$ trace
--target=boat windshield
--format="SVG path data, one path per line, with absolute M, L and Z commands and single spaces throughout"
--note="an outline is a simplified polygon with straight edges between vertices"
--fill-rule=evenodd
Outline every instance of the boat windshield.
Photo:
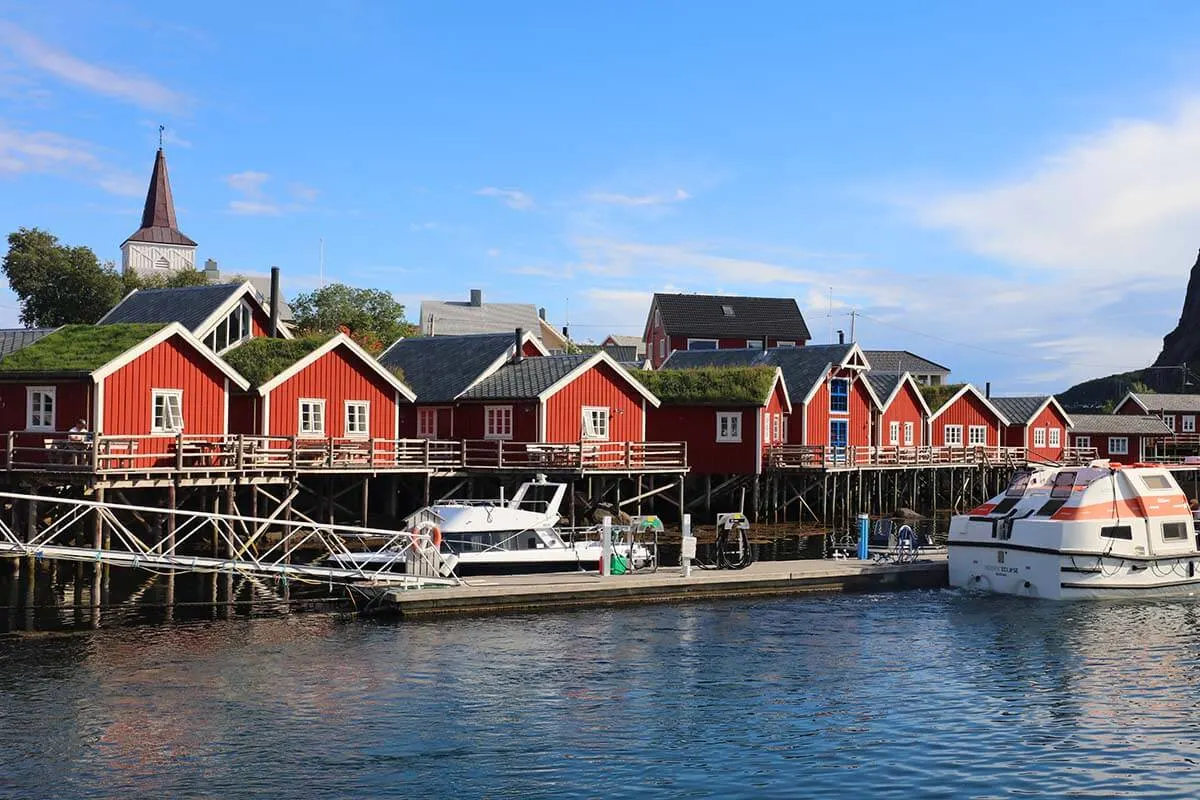
M 1051 490 L 1051 498 L 1064 500 L 1069 498 L 1075 484 L 1076 475 L 1076 471 L 1065 471 L 1056 474 Z
M 1023 496 L 1028 487 L 1032 473 L 1028 470 L 1023 470 L 1016 473 L 1005 492 L 1005 496 L 1011 498 L 1019 498 Z
M 559 487 L 557 484 L 528 484 L 525 489 L 516 506 L 518 509 L 542 513 L 548 511 L 550 503 L 552 502 Z

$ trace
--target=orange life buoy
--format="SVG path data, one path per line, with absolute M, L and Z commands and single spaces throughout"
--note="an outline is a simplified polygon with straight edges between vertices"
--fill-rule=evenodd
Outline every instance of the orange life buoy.
M 439 527 L 433 526 L 430 534 L 432 543 L 435 548 L 440 548 L 442 541 L 442 535 Z

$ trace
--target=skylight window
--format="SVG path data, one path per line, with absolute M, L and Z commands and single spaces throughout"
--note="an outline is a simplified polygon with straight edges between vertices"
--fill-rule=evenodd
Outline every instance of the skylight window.
M 732 306 L 728 305 L 722 305 L 722 311 L 724 316 L 729 317 L 734 317 L 734 310 Z

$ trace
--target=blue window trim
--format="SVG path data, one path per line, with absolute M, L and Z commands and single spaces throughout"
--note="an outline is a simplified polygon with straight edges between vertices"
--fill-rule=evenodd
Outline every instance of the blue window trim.
M 849 414 L 849 405 L 850 381 L 846 378 L 832 378 L 830 381 L 829 394 L 829 413 Z M 844 399 L 844 408 L 840 408 L 835 407 L 835 398 L 840 397 Z M 840 394 L 836 393 L 834 387 L 839 384 L 845 387 L 844 393 Z

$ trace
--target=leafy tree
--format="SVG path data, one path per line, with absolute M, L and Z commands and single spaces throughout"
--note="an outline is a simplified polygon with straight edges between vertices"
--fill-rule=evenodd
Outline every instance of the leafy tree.
M 140 275 L 133 271 L 127 272 L 122 278 L 125 293 L 136 289 L 174 288 L 205 285 L 209 283 L 208 279 L 203 271 L 192 269 L 181 269 L 160 274 Z M 231 279 L 221 281 L 231 283 L 237 281 Z
M 28 327 L 51 327 L 75 323 L 94 323 L 122 297 L 122 280 L 112 262 L 101 263 L 94 252 L 88 247 L 62 245 L 56 236 L 37 228 L 21 228 L 8 235 L 9 248 L 0 266 L 21 303 L 21 322 Z
M 404 319 L 405 309 L 388 291 L 358 288 L 336 283 L 296 297 L 290 302 L 296 326 L 304 333 L 332 333 L 344 331 L 371 352 L 378 352 L 399 338 L 414 336 L 418 329 Z

